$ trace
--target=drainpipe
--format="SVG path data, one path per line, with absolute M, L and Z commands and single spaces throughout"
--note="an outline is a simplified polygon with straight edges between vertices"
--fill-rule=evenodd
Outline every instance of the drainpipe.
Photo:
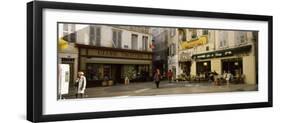
M 214 50 L 216 50 L 216 31 L 214 29 L 214 41 L 213 39 L 214 43 Z

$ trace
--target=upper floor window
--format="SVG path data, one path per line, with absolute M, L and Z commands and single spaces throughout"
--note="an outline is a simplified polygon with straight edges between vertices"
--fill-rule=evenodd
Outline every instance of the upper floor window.
M 245 32 L 239 31 L 237 32 L 236 33 L 236 42 L 238 45 L 241 44 L 246 43 L 247 39 L 247 33 Z
M 173 42 L 169 47 L 169 56 L 174 56 L 176 53 L 176 46 Z
M 186 41 L 186 34 L 184 29 L 179 29 L 179 41 Z
M 90 33 L 88 34 L 90 34 L 89 38 L 90 40 L 90 44 L 96 46 L 100 46 L 101 44 L 101 29 L 102 28 L 91 25 L 90 28 Z
M 204 35 L 208 35 L 208 30 L 206 29 L 204 29 L 202 33 Z
M 197 38 L 197 30 L 195 29 L 191 29 L 191 39 L 193 39 Z
M 209 51 L 209 46 L 206 46 L 206 51 Z
M 226 31 L 220 31 L 219 36 L 219 47 L 223 48 L 221 47 L 227 47 L 228 45 L 227 40 L 228 36 L 228 32 Z
M 122 44 L 122 31 L 120 30 L 113 30 L 113 34 L 112 38 L 113 42 L 113 47 L 116 48 L 121 48 Z
M 138 35 L 134 34 L 132 34 L 131 39 L 131 46 L 133 50 L 138 50 Z
M 145 51 L 147 51 L 148 47 L 148 37 L 147 36 L 143 36 L 142 39 L 142 49 Z
M 69 42 L 76 42 L 76 35 L 75 28 L 75 24 L 63 24 L 63 39 Z
M 170 36 L 172 37 L 176 35 L 176 29 L 172 28 L 170 30 Z

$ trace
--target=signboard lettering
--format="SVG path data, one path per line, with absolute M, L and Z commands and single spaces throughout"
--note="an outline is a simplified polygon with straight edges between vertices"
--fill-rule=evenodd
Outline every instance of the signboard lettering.
M 152 54 L 142 53 L 136 52 L 132 52 L 116 51 L 107 50 L 97 49 L 88 49 L 88 55 L 91 56 L 106 57 L 121 58 L 125 58 L 140 59 L 152 59 Z

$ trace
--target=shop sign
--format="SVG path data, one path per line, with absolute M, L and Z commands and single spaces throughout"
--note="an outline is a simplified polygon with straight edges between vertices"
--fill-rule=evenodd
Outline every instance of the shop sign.
M 180 58 L 179 61 L 181 62 L 190 61 L 191 59 L 191 53 L 187 52 L 184 52 L 180 54 Z
M 137 59 L 152 59 L 152 54 L 145 53 L 133 52 L 117 51 L 108 50 L 98 49 L 88 49 L 88 54 L 86 55 L 90 56 L 106 57 L 119 58 Z M 83 54 L 85 55 L 87 54 Z
M 231 51 L 226 51 L 222 52 L 219 52 L 209 53 L 198 55 L 193 56 L 192 58 L 196 59 L 200 59 L 213 58 L 217 57 L 232 56 L 233 54 L 233 52 Z
M 189 49 L 194 47 L 197 46 L 206 44 L 208 41 L 208 37 L 206 36 L 201 36 L 201 37 L 195 40 L 187 41 L 183 41 L 185 42 L 181 43 L 181 48 L 184 49 Z
M 238 47 L 234 48 L 221 51 L 217 51 L 201 54 L 194 55 L 193 54 L 192 59 L 200 59 L 213 58 L 220 57 L 231 56 L 235 54 L 239 54 L 243 53 L 250 52 L 252 47 L 251 45 L 247 45 L 247 46 Z

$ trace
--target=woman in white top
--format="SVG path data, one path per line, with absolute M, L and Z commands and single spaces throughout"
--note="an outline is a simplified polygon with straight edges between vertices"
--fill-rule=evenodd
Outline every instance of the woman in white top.
M 230 81 L 232 77 L 232 75 L 230 71 L 228 71 L 228 73 L 226 75 L 227 86 L 229 86 Z
M 77 92 L 76 97 L 77 98 L 80 96 L 82 99 L 84 96 L 84 95 L 86 87 L 86 77 L 85 77 L 83 72 L 78 72 L 78 77 L 76 81 L 77 88 Z

